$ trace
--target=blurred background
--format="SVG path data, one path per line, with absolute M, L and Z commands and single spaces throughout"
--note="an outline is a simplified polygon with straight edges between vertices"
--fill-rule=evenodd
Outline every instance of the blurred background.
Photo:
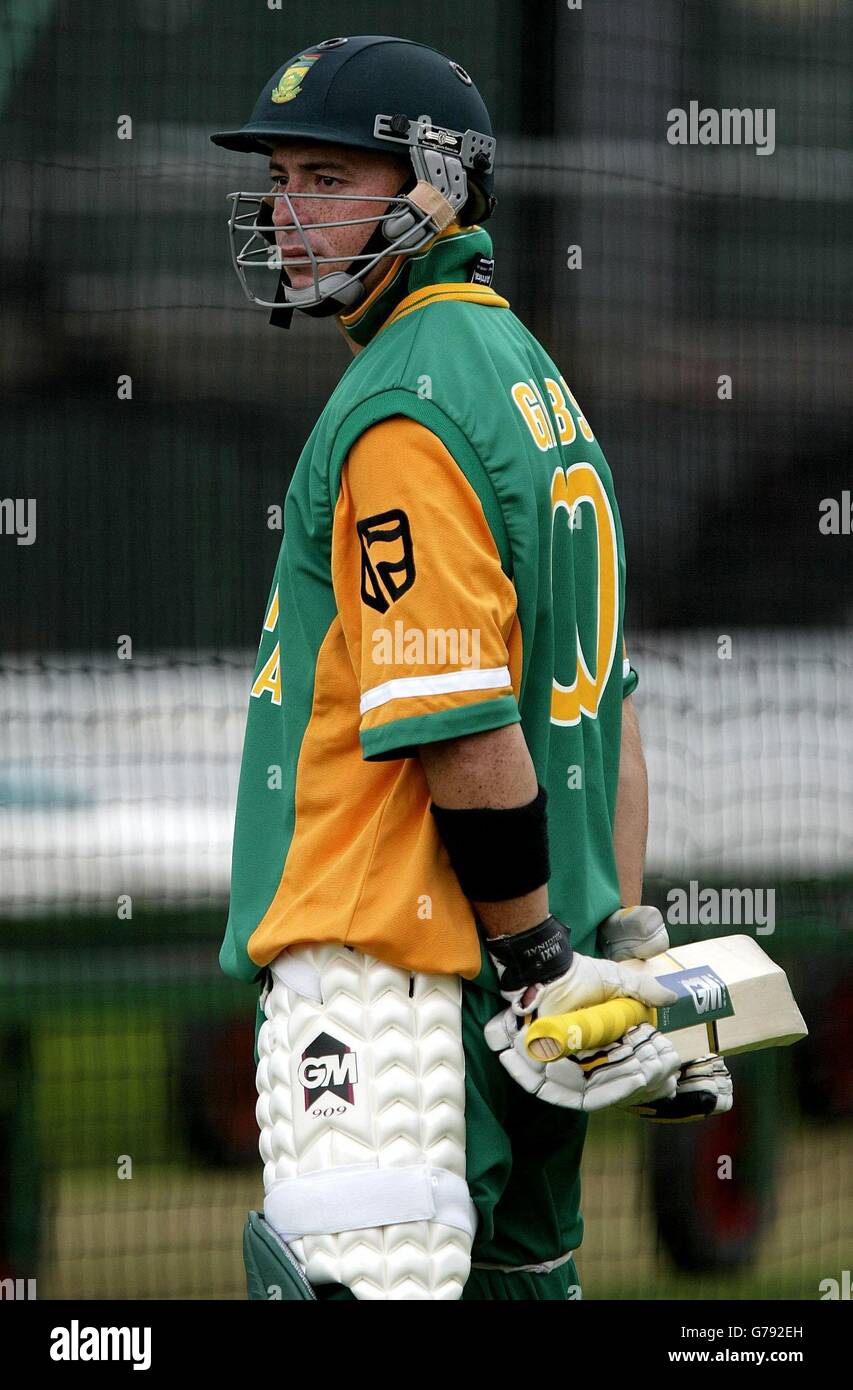
M 594 1119 L 583 1168 L 586 1239 L 577 1259 L 586 1298 L 819 1298 L 818 1283 L 850 1268 L 853 1239 L 853 661 L 850 535 L 822 533 L 820 502 L 831 497 L 850 513 L 853 10 L 841 0 L 611 0 L 581 6 L 481 0 L 475 13 L 450 3 L 223 0 L 0 0 L 0 97 L 4 128 L 0 278 L 0 499 L 36 499 L 35 543 L 20 545 L 4 505 L 0 570 L 0 1276 L 37 1277 L 39 1298 L 242 1298 L 241 1233 L 246 1210 L 263 1202 L 253 1089 L 254 991 L 220 976 L 216 958 L 226 915 L 231 831 L 249 678 L 280 534 L 267 528 L 308 434 L 350 356 L 334 327 L 298 316 L 285 335 L 243 300 L 226 251 L 226 192 L 262 186 L 263 159 L 214 149 L 207 135 L 246 120 L 259 90 L 285 58 L 328 36 L 366 32 L 398 34 L 436 46 L 473 73 L 498 135 L 495 285 L 559 364 L 598 436 L 615 476 L 628 552 L 628 632 L 650 772 L 652 805 L 647 898 L 664 908 L 674 886 L 774 891 L 775 931 L 757 939 L 788 970 L 812 1034 L 796 1047 L 733 1059 L 736 1103 L 730 1117 L 660 1130 L 608 1114 Z M 707 107 L 774 108 L 777 149 L 670 146 L 666 113 L 693 100 Z M 723 933 L 693 924 L 671 929 L 674 940 Z M 717 1178 L 720 1155 L 733 1156 L 733 1179 Z

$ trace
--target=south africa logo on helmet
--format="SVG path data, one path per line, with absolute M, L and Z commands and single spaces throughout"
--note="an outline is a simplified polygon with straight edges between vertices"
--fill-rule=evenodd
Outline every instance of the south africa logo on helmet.
M 299 56 L 296 61 L 285 70 L 276 86 L 273 90 L 270 98 L 273 103 L 280 104 L 293 100 L 299 93 L 305 77 L 313 65 L 322 55 L 316 52 L 309 52 Z

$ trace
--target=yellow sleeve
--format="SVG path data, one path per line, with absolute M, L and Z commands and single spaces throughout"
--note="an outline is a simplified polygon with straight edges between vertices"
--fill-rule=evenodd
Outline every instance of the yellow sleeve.
M 502 569 L 498 551 L 477 493 L 438 436 L 408 417 L 392 416 L 369 428 L 355 441 L 344 462 L 333 524 L 332 577 L 343 632 L 360 690 L 360 740 L 364 759 L 413 756 L 420 744 L 469 735 L 520 721 L 517 700 L 521 668 L 521 641 L 514 585 Z

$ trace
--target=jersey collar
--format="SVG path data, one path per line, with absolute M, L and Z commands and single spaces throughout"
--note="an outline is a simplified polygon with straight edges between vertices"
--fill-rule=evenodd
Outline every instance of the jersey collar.
M 398 256 L 392 261 L 386 274 L 366 299 L 350 313 L 339 315 L 339 322 L 351 340 L 363 347 L 391 320 L 434 299 L 435 295 L 428 292 L 432 286 L 447 291 L 442 297 L 453 295 L 446 287 L 456 284 L 466 286 L 460 297 L 507 306 L 507 302 L 487 287 L 467 283 L 472 263 L 479 254 L 490 259 L 493 250 L 490 235 L 480 226 L 462 227 L 454 222 L 436 236 L 415 256 Z

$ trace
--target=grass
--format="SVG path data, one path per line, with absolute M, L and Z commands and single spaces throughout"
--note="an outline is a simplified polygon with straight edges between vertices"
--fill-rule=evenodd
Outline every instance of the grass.
M 820 1279 L 839 1276 L 853 1249 L 853 1196 L 846 1181 L 853 1123 L 810 1127 L 791 1138 L 779 1166 L 780 1187 L 777 1215 L 764 1237 L 757 1261 L 750 1269 L 728 1275 L 690 1276 L 676 1270 L 658 1244 L 639 1145 L 630 1128 L 617 1126 L 618 1136 L 594 1130 L 584 1158 L 584 1207 L 587 1235 L 576 1259 L 586 1299 L 817 1299 Z M 110 1168 L 59 1173 L 50 1187 L 51 1218 L 37 1284 L 40 1299 L 233 1299 L 245 1297 L 240 1240 L 247 1210 L 262 1204 L 261 1168 L 230 1172 L 171 1165 L 135 1164 L 133 1179 L 121 1181 Z

